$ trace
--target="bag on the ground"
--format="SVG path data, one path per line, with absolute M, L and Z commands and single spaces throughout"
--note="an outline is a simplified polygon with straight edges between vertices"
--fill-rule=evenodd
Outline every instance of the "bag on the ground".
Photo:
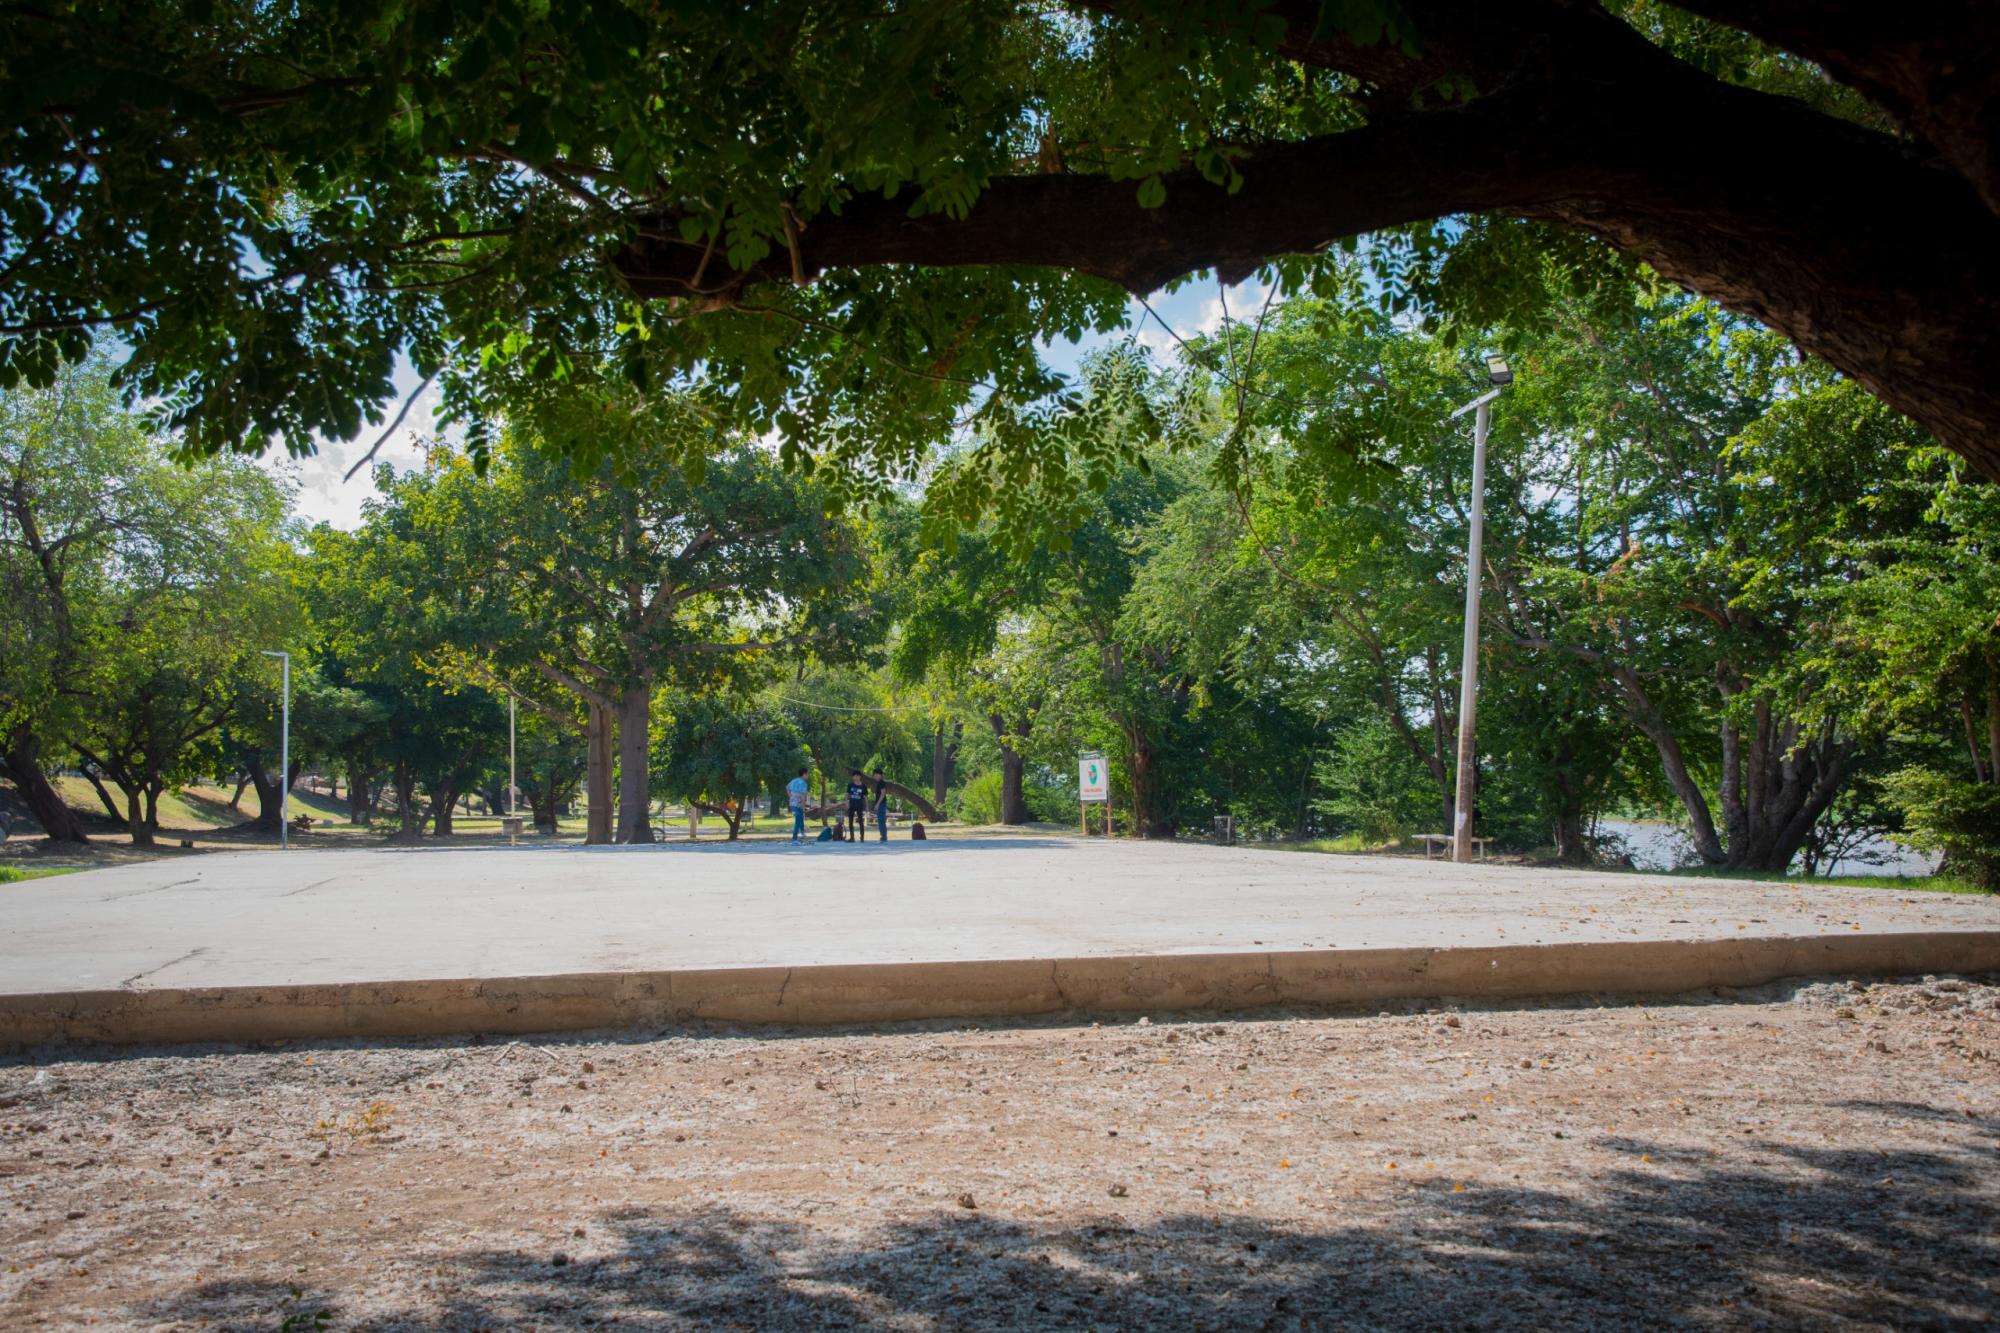
M 833 830 L 829 827 L 822 827 L 815 841 L 822 842 L 832 841 L 834 838 Z
M 918 841 L 927 840 L 927 834 L 924 825 L 919 822 L 913 822 L 911 826 L 911 839 Z

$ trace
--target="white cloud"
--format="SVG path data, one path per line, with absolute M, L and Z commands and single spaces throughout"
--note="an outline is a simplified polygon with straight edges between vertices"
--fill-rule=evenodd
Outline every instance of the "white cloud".
M 360 524 L 362 503 L 378 494 L 373 477 L 375 463 L 387 463 L 399 471 L 414 469 L 423 462 L 425 443 L 435 437 L 434 415 L 440 402 L 435 382 L 424 389 L 401 424 L 376 453 L 374 462 L 348 482 L 344 476 L 380 434 L 379 428 L 367 428 L 358 439 L 344 443 L 321 442 L 317 455 L 295 460 L 277 450 L 264 456 L 264 465 L 275 474 L 288 477 L 296 489 L 296 513 L 309 524 L 324 521 L 338 528 L 351 529 Z

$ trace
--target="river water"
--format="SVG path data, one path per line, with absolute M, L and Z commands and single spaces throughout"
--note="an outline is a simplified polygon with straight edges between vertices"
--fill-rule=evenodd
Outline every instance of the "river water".
M 1636 868 L 1643 870 L 1670 870 L 1699 864 L 1691 839 L 1683 827 L 1665 822 L 1600 819 L 1597 831 L 1621 838 Z M 1861 849 L 1870 859 L 1862 860 L 1851 858 L 1838 861 L 1822 873 L 1833 875 L 1923 876 L 1934 872 L 1938 858 L 1878 837 Z

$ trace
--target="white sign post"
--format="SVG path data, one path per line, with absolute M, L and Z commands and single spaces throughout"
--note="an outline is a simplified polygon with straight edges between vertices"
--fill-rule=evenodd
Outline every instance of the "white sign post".
M 1079 756 L 1079 785 L 1081 826 L 1083 834 L 1088 835 L 1088 804 L 1101 802 L 1105 807 L 1105 829 L 1107 838 L 1111 836 L 1111 827 L 1108 766 L 1102 754 L 1097 752 L 1085 752 Z

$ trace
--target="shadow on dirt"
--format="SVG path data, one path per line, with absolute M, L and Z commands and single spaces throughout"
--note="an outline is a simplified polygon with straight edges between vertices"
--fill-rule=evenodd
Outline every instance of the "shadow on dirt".
M 856 1239 L 816 1231 L 808 1200 L 792 1220 L 749 1217 L 720 1207 L 683 1216 L 655 1211 L 605 1211 L 537 1252 L 413 1249 L 407 1262 L 443 1287 L 434 1307 L 385 1312 L 366 1293 L 239 1283 L 207 1284 L 133 1316 L 248 1330 L 327 1313 L 338 1328 L 480 1328 L 607 1325 L 782 1328 L 911 1327 L 1294 1329 L 1328 1327 L 1486 1328 L 1863 1325 L 1949 1329 L 1991 1328 L 2000 1316 L 2000 1270 L 1992 1195 L 1979 1189 L 1993 1162 L 1980 1150 L 1850 1152 L 1746 1141 L 1747 1164 L 1629 1142 L 1629 1164 L 1577 1185 L 1579 1194 L 1415 1183 L 1386 1206 L 1371 1197 L 1367 1222 L 1294 1229 L 1247 1218 L 1174 1216 L 1132 1226 L 1110 1207 L 1090 1224 L 1056 1230 L 947 1204 L 923 1220 L 890 1224 Z

